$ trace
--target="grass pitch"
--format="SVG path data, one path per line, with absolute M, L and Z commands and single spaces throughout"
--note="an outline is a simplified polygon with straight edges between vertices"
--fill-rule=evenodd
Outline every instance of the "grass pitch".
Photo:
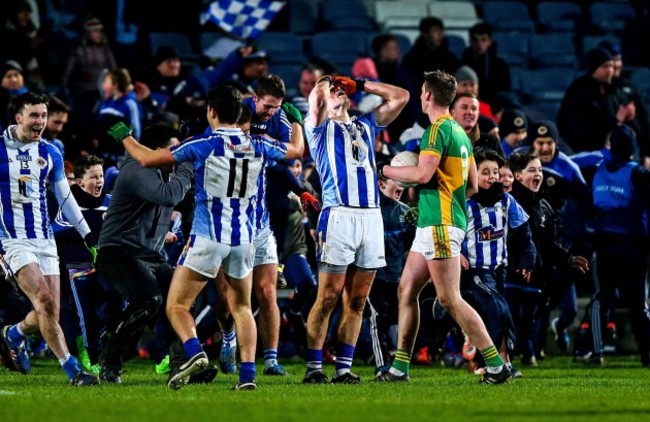
M 478 377 L 465 371 L 437 366 L 413 366 L 410 383 L 382 384 L 372 382 L 374 368 L 357 365 L 352 369 L 362 377 L 362 385 L 328 385 L 306 386 L 301 384 L 305 364 L 298 360 L 282 362 L 290 373 L 290 377 L 268 377 L 261 374 L 263 367 L 258 365 L 258 391 L 231 391 L 238 377 L 220 373 L 211 385 L 189 385 L 177 392 L 166 388 L 167 377 L 155 374 L 153 364 L 147 360 L 133 359 L 126 364 L 121 385 L 104 385 L 88 388 L 72 388 L 55 360 L 34 360 L 32 373 L 26 376 L 16 372 L 0 372 L 0 421 L 158 421 L 322 421 L 354 421 L 369 422 L 391 420 L 443 421 L 448 420 L 525 421 L 540 420 L 603 421 L 650 420 L 650 369 L 641 367 L 637 356 L 612 357 L 605 368 L 592 368 L 572 362 L 570 357 L 547 358 L 536 368 L 523 367 L 524 378 L 515 380 L 504 386 L 478 386 Z M 325 370 L 330 376 L 334 367 L 326 366 Z

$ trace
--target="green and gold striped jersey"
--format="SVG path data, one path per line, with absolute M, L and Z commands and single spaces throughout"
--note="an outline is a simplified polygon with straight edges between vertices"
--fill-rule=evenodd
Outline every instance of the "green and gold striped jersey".
M 422 137 L 421 144 L 421 155 L 429 154 L 440 158 L 440 163 L 430 182 L 422 186 L 419 193 L 419 212 L 418 227 L 423 227 L 441 225 L 449 225 L 465 230 L 467 225 L 466 212 L 466 187 L 470 165 L 474 161 L 471 142 L 461 126 L 447 114 L 440 117 L 427 128 Z

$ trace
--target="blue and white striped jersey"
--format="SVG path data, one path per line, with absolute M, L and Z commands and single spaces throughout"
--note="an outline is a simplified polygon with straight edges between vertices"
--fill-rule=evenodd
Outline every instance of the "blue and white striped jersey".
M 254 209 L 257 201 L 259 176 L 267 161 L 282 159 L 286 154 L 287 149 L 286 145 L 258 136 L 252 137 L 245 135 L 239 128 L 219 128 L 210 135 L 193 139 L 172 148 L 171 152 L 176 162 L 191 161 L 194 165 L 197 192 L 192 234 L 207 237 L 218 242 L 235 246 L 251 242 L 254 234 Z
M 53 232 L 49 219 L 47 199 L 47 186 L 49 182 L 55 188 L 58 182 L 64 182 L 68 186 L 64 173 L 63 159 L 58 149 L 53 145 L 43 139 L 39 142 L 23 143 L 14 138 L 14 126 L 9 126 L 0 137 L 0 203 L 2 219 L 0 226 L 0 240 L 7 239 L 53 239 Z M 71 198 L 68 187 L 67 192 L 63 199 Z M 71 202 L 77 205 L 73 197 Z M 78 220 L 75 228 L 79 225 Z
M 376 160 L 374 148 L 376 136 L 383 127 L 377 124 L 374 114 L 370 112 L 360 116 L 354 117 L 347 123 L 326 119 L 320 126 L 314 127 L 307 116 L 305 120 L 305 132 L 312 156 L 316 163 L 322 186 L 322 197 L 323 209 L 339 206 L 370 208 L 379 208 L 379 194 L 376 170 Z
M 471 268 L 493 269 L 502 264 L 507 265 L 507 243 L 508 229 L 517 227 L 527 222 L 528 216 L 516 200 L 506 192 L 504 197 L 492 206 L 486 207 L 471 198 L 466 201 L 467 213 L 467 227 L 466 236 L 462 246 L 462 253 L 468 260 Z

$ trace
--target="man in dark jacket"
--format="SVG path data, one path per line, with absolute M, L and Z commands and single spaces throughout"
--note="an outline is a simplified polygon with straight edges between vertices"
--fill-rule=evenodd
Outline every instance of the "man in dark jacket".
M 128 304 L 109 333 L 107 343 L 102 350 L 100 358 L 101 368 L 100 377 L 102 382 L 119 383 L 123 361 L 129 358 L 129 350 L 140 337 L 144 329 L 156 316 L 163 303 L 174 269 L 165 259 L 161 253 L 165 237 L 169 229 L 173 207 L 182 200 L 190 188 L 193 173 L 192 164 L 180 164 L 173 168 L 144 168 L 128 154 L 119 164 L 120 172 L 117 178 L 100 236 L 97 269 L 124 297 Z M 167 125 L 160 123 L 149 126 L 143 133 L 140 142 L 152 148 L 163 148 L 178 142 L 177 133 Z M 182 348 L 177 354 L 183 359 Z

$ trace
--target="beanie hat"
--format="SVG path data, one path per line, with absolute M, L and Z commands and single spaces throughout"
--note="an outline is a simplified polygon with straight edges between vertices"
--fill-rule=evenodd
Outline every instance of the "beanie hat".
M 596 47 L 589 50 L 586 55 L 586 65 L 587 73 L 591 75 L 599 67 L 604 63 L 608 61 L 612 60 L 612 56 L 609 51 L 604 48 L 600 47 Z
M 466 65 L 462 65 L 456 72 L 454 76 L 455 76 L 457 82 L 466 81 L 468 80 L 478 84 L 478 77 L 475 71 L 470 67 Z
M 518 131 L 527 129 L 528 125 L 527 120 L 525 114 L 521 110 L 513 109 L 506 109 L 503 113 L 499 123 L 499 132 L 501 137 L 504 137 L 510 134 Z
M 8 60 L 3 63 L 1 68 L 0 69 L 0 78 L 4 77 L 8 71 L 12 70 L 16 70 L 22 74 L 23 73 L 23 69 L 22 67 L 17 61 L 13 60 Z
M 84 22 L 84 29 L 89 32 L 94 31 L 99 31 L 103 30 L 103 26 L 101 22 L 98 18 L 94 17 L 88 17 Z
M 635 150 L 636 144 L 636 136 L 633 130 L 628 125 L 619 125 L 610 133 L 610 152 L 613 158 L 616 158 L 622 161 L 628 161 Z
M 175 58 L 179 58 L 179 55 L 173 47 L 165 45 L 161 45 L 163 46 L 158 47 L 154 56 L 154 63 L 156 66 L 169 59 Z
M 600 42 L 599 42 L 597 46 L 606 50 L 610 53 L 612 57 L 622 55 L 622 52 L 619 44 L 617 44 L 609 40 L 604 40 Z
M 543 138 L 548 137 L 552 139 L 557 144 L 559 137 L 558 130 L 554 122 L 548 120 L 544 120 L 534 123 L 530 128 L 528 134 L 528 138 L 531 144 L 538 138 Z

